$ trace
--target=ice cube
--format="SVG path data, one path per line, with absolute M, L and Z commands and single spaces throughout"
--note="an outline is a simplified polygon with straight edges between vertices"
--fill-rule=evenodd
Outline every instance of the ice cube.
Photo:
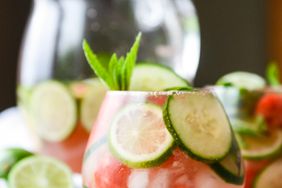
M 146 188 L 148 186 L 149 180 L 149 175 L 148 171 L 144 170 L 133 170 L 130 175 L 128 179 L 128 188 Z

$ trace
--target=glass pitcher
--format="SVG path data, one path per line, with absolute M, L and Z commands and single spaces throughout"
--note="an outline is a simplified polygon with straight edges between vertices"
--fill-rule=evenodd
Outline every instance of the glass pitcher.
M 198 65 L 200 48 L 199 27 L 195 10 L 190 0 L 157 0 L 153 1 L 123 0 L 35 0 L 27 28 L 21 51 L 18 73 L 18 103 L 25 115 L 26 122 L 38 143 L 38 151 L 48 155 L 54 156 L 66 162 L 75 172 L 80 172 L 83 154 L 89 133 L 107 89 L 98 79 L 92 77 L 92 72 L 86 62 L 81 45 L 85 37 L 101 61 L 107 63 L 112 52 L 123 54 L 127 51 L 138 32 L 142 32 L 142 41 L 139 58 L 147 62 L 160 63 L 171 67 L 179 74 L 192 82 Z

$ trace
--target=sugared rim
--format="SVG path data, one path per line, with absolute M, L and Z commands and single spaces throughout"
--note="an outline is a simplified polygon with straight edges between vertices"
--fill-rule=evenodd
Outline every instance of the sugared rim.
M 213 93 L 213 91 L 211 89 L 207 88 L 194 88 L 190 90 L 192 91 L 177 90 L 165 91 L 129 91 L 111 90 L 107 91 L 107 95 L 141 95 L 158 96 L 164 96 L 175 95 L 179 95 L 189 93 L 193 93 L 200 92 L 204 94 L 207 93 Z

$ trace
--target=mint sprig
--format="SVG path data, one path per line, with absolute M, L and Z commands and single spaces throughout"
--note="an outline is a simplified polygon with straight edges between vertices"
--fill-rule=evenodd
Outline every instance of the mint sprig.
M 266 75 L 266 76 L 268 83 L 272 86 L 277 86 L 281 85 L 279 78 L 280 74 L 279 76 L 279 69 L 276 63 L 272 62 L 267 66 Z
M 136 38 L 134 43 L 129 52 L 127 53 L 125 59 L 122 55 L 119 59 L 115 53 L 112 55 L 109 63 L 107 68 L 104 67 L 97 57 L 97 55 L 93 52 L 88 43 L 85 39 L 83 42 L 83 48 L 85 56 L 91 68 L 100 79 L 112 90 L 128 90 L 129 87 L 132 74 L 136 61 L 140 44 L 141 37 L 141 33 L 139 33 Z

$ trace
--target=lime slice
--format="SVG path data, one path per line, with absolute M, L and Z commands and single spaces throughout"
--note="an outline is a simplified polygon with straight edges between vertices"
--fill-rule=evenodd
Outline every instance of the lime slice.
M 162 113 L 162 109 L 156 105 L 150 104 L 136 104 L 134 105 L 130 105 L 124 108 L 116 117 L 112 123 L 110 131 L 110 136 L 109 141 L 110 147 L 114 155 L 127 165 L 134 168 L 141 168 L 154 166 L 159 164 L 163 162 L 168 157 L 171 152 L 173 144 L 173 139 L 172 137 L 166 128 L 163 119 Z
M 169 68 L 162 65 L 156 64 L 142 63 L 137 65 L 136 65 L 131 79 L 130 90 L 143 91 L 160 91 L 164 90 L 168 88 L 181 87 L 187 87 L 189 86 L 188 82 L 179 76 L 172 70 Z
M 255 160 L 269 158 L 275 156 L 281 152 L 282 146 L 282 131 L 271 131 L 273 132 L 268 132 L 267 135 L 254 136 L 240 135 L 240 137 L 243 142 L 243 146 L 242 144 L 240 145 L 241 149 L 242 156 L 247 159 L 251 159 Z
M 72 175 L 70 170 L 67 166 L 60 162 L 54 159 L 48 157 L 36 156 L 32 156 L 34 157 L 29 157 L 21 161 L 14 166 L 11 171 L 9 175 L 8 181 L 10 188 L 73 188 Z
M 219 85 L 229 85 L 250 90 L 252 90 L 261 89 L 265 87 L 266 83 L 264 79 L 260 76 L 256 74 L 247 72 L 243 72 L 239 71 L 237 72 L 233 72 L 225 75 L 218 80 L 216 84 Z
M 27 87 L 20 85 L 17 88 L 17 95 L 18 101 L 17 101 L 19 106 L 22 106 L 26 108 L 27 110 L 28 108 L 29 100 L 31 92 L 31 89 Z
M 81 120 L 84 127 L 90 132 L 94 122 L 95 122 L 97 116 L 101 105 L 105 96 L 107 89 L 105 85 L 97 78 L 96 79 L 92 79 L 87 81 L 87 84 L 89 84 L 89 87 L 82 99 L 80 111 L 81 115 Z
M 8 148 L 0 151 L 0 178 L 7 178 L 9 172 L 14 165 L 21 160 L 34 154 L 32 154 L 32 153 L 23 149 L 17 148 Z
M 48 141 L 52 141 L 56 142 L 61 141 L 67 138 L 73 131 L 75 127 L 77 118 L 77 114 L 76 103 L 74 99 L 68 89 L 62 84 L 56 81 L 47 81 L 38 85 L 34 90 L 31 96 L 31 115 L 33 123 L 37 132 L 40 137 Z

